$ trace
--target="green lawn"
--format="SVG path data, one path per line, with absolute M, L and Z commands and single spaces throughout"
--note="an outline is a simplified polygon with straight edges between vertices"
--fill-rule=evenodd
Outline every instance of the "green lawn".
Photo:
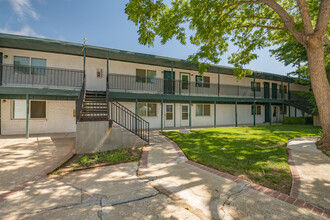
M 242 127 L 231 127 L 208 129 L 201 129 L 191 130 L 191 134 L 181 134 L 177 131 L 164 132 L 162 133 L 177 143 L 189 159 L 213 168 L 223 171 L 264 186 L 286 193 L 290 193 L 291 181 L 291 175 L 285 146 L 287 141 L 293 138 L 305 136 L 315 136 L 319 134 L 320 128 L 306 125 L 274 125 L 270 126 Z

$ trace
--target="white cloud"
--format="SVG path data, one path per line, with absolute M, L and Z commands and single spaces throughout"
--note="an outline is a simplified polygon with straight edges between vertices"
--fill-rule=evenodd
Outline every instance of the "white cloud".
M 36 13 L 36 12 L 31 5 L 30 0 L 8 0 L 10 3 L 13 9 L 17 15 L 21 18 L 25 17 L 25 15 L 28 15 L 35 19 L 38 19 L 39 17 L 38 13 Z
M 0 28 L 0 33 L 4 33 L 18 35 L 28 36 L 39 37 L 44 38 L 44 36 L 36 33 L 32 28 L 27 25 L 26 25 L 19 30 L 10 30 L 6 28 Z

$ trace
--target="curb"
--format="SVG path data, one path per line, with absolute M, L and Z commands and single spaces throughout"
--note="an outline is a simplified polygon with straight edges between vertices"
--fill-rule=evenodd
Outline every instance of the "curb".
M 54 170 L 65 161 L 66 161 L 72 157 L 75 153 L 75 144 L 73 144 L 73 145 L 68 153 L 63 157 L 58 160 L 54 165 L 47 168 L 40 173 L 36 175 L 30 179 L 16 186 L 8 192 L 1 194 L 0 195 L 0 201 L 3 200 L 7 199 L 10 195 L 14 193 L 22 190 L 32 183 L 42 178 L 43 177 L 47 176 L 47 174 Z
M 249 182 L 240 178 L 227 173 L 222 172 L 218 170 L 211 168 L 188 159 L 186 163 L 199 168 L 226 179 L 236 182 L 236 183 L 245 182 L 249 183 L 251 189 L 273 197 L 286 203 L 294 205 L 297 207 L 304 208 L 309 211 L 313 213 L 324 217 L 330 219 L 330 210 L 321 208 L 309 203 L 306 201 L 298 198 L 300 183 L 300 179 L 299 175 L 292 158 L 292 153 L 291 149 L 288 149 L 289 156 L 289 160 L 288 160 L 292 174 L 293 178 L 292 186 L 291 190 L 290 195 L 284 194 L 260 185 Z M 160 135 L 170 142 L 174 147 L 178 153 L 179 157 L 186 157 L 180 147 L 173 141 L 160 133 Z

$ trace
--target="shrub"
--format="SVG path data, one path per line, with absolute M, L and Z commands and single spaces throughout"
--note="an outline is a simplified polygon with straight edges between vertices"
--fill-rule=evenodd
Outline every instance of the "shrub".
M 313 117 L 306 117 L 305 120 L 306 120 L 306 124 L 311 125 L 313 125 Z
M 306 119 L 303 117 L 284 117 L 283 122 L 283 124 L 297 124 L 302 125 L 306 124 Z

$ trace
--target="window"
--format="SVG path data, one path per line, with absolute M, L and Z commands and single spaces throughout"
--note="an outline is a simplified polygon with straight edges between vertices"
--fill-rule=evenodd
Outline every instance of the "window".
M 256 88 L 256 91 L 259 91 L 257 92 L 261 91 L 261 83 L 259 82 L 255 82 Z M 252 80 L 251 82 L 251 89 L 253 92 L 254 88 L 254 83 Z
M 182 105 L 182 120 L 188 120 L 189 115 L 188 110 L 188 105 Z
M 24 74 L 30 74 L 30 57 L 25 57 L 15 56 L 14 59 L 14 65 L 15 73 Z M 46 73 L 46 59 L 32 58 L 31 59 L 31 67 L 32 65 L 31 71 L 32 69 L 31 74 L 40 75 L 45 75 Z
M 39 75 L 45 75 L 46 73 L 46 59 L 31 58 L 31 66 L 33 67 L 32 70 L 32 74 Z
M 31 101 L 30 104 L 30 117 L 31 119 L 35 119 L 46 118 L 46 101 Z M 14 100 L 13 103 L 13 119 L 26 119 L 26 101 L 24 100 Z
M 284 94 L 287 94 L 288 90 L 287 92 L 287 87 L 288 86 L 284 85 Z
M 210 77 L 204 76 L 196 75 L 196 87 L 201 87 L 210 88 Z
M 173 120 L 173 105 L 166 105 L 166 120 Z
M 26 101 L 24 100 L 14 100 L 13 103 L 13 119 L 26 119 Z
M 260 105 L 256 105 L 256 115 L 261 115 L 261 106 Z M 253 115 L 254 106 L 252 104 L 251 109 L 251 115 Z
M 156 82 L 156 71 L 150 70 L 140 69 L 136 69 L 136 82 L 147 83 L 145 82 L 155 84 Z
M 196 104 L 196 116 L 210 116 L 210 105 L 208 104 Z
M 157 116 L 157 111 L 156 104 L 154 103 L 138 103 L 138 115 L 141 116 Z
M 181 85 L 182 83 L 181 88 L 184 89 L 188 89 L 189 87 L 189 75 L 187 74 L 182 74 L 181 77 Z
M 44 101 L 31 101 L 31 107 L 30 118 L 46 118 L 46 102 Z
M 28 57 L 24 57 L 14 56 L 14 72 L 17 74 L 29 74 L 29 68 L 30 58 Z

